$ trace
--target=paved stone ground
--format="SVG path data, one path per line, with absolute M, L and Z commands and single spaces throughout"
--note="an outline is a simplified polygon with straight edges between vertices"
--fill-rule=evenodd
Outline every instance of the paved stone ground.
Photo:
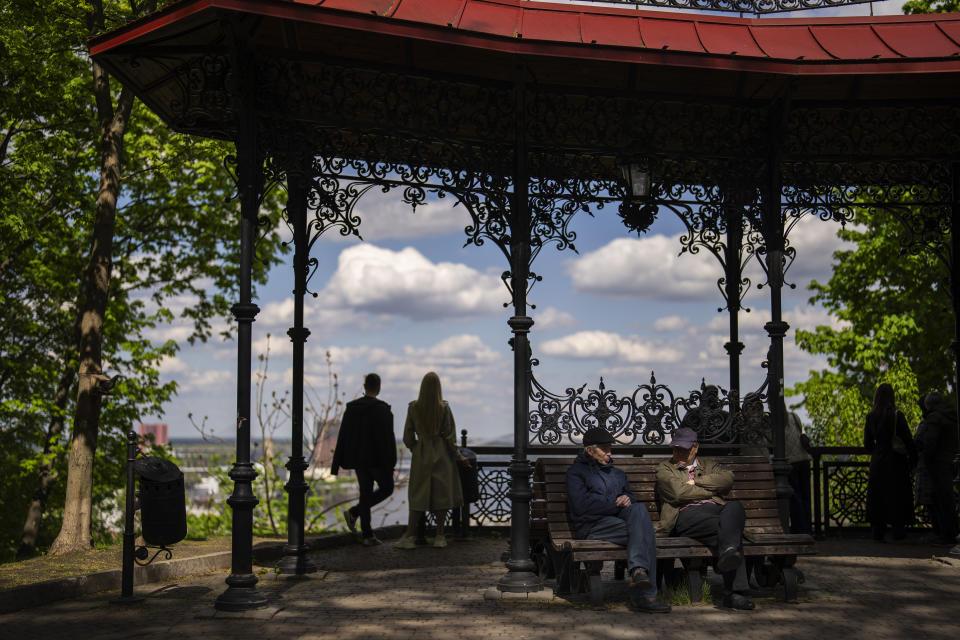
M 483 595 L 505 571 L 499 560 L 505 541 L 484 538 L 466 542 L 452 542 L 447 549 L 395 550 L 390 543 L 370 549 L 354 545 L 321 551 L 312 556 L 323 569 L 315 578 L 291 581 L 266 572 L 259 586 L 270 599 L 270 609 L 242 615 L 214 613 L 213 600 L 224 588 L 224 572 L 188 577 L 169 585 L 146 585 L 136 589 L 147 601 L 134 605 L 118 606 L 107 603 L 112 594 L 101 594 L 0 616 L 0 638 L 35 640 L 141 638 L 150 640 L 190 638 L 248 640 L 299 640 L 379 638 L 448 638 L 455 640 L 550 638 L 603 640 L 619 638 L 680 637 L 686 640 L 705 638 L 810 638 L 826 640 L 853 638 L 956 638 L 960 633 L 955 617 L 960 609 L 960 557 L 934 557 L 934 553 L 946 555 L 946 548 L 914 545 L 882 545 L 858 540 L 821 543 L 819 556 L 800 560 L 807 579 L 801 587 L 799 604 L 785 604 L 769 592 L 756 598 L 759 607 L 753 612 L 730 612 L 707 604 L 674 607 L 672 614 L 654 616 L 632 612 L 626 606 L 626 587 L 621 583 L 608 582 L 604 610 L 593 610 L 583 596 L 544 602 L 488 600 Z

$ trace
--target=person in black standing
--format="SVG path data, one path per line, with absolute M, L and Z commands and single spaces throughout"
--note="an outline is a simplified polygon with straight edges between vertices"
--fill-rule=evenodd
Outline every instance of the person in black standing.
M 912 469 L 916 463 L 916 452 L 912 436 L 903 413 L 897 410 L 892 386 L 888 383 L 881 383 L 875 393 L 872 411 L 867 415 L 864 433 L 864 446 L 871 455 L 868 477 L 866 517 L 871 525 L 872 539 L 883 542 L 887 524 L 892 526 L 894 540 L 901 540 L 906 536 L 905 527 L 913 521 Z
M 957 411 L 937 392 L 931 392 L 924 399 L 926 414 L 921 424 L 923 432 L 923 445 L 920 456 L 932 487 L 933 499 L 931 513 L 938 544 L 954 544 L 958 535 L 956 505 L 953 489 L 953 461 L 958 450 Z
M 371 525 L 371 508 L 391 495 L 394 488 L 393 474 L 397 459 L 397 450 L 393 424 L 393 416 L 390 405 L 377 398 L 381 387 L 381 378 L 375 373 L 370 373 L 364 379 L 364 395 L 347 403 L 341 424 L 331 466 L 331 473 L 336 476 L 341 468 L 355 470 L 359 488 L 359 501 L 345 512 L 346 525 L 356 534 L 356 524 L 359 517 L 361 532 L 361 541 L 366 547 L 382 543 L 374 534 Z

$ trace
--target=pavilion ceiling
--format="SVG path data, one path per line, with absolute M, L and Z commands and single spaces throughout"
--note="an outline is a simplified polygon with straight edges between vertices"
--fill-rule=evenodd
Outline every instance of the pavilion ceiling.
M 516 130 L 514 87 L 517 61 L 523 59 L 526 98 L 525 131 L 533 175 L 615 178 L 618 163 L 626 155 L 649 155 L 677 184 L 720 183 L 727 174 L 757 173 L 773 152 L 784 165 L 784 180 L 804 185 L 837 180 L 838 171 L 856 177 L 865 164 L 885 164 L 866 180 L 899 180 L 897 165 L 924 166 L 923 174 L 957 158 L 960 137 L 960 16 L 849 20 L 748 20 L 592 7 L 486 0 L 448 2 L 355 0 L 322 3 L 225 0 L 188 0 L 93 41 L 91 52 L 173 128 L 186 133 L 231 140 L 236 137 L 237 73 L 255 74 L 255 103 L 267 147 L 279 148 L 310 141 L 317 153 L 388 163 L 397 162 L 499 173 L 507 170 Z M 250 55 L 243 63 L 234 55 L 239 42 Z M 511 19 L 526 32 L 504 35 Z

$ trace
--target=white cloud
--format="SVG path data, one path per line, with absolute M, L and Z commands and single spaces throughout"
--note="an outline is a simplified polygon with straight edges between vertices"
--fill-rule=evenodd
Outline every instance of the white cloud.
M 582 331 L 561 338 L 544 342 L 539 349 L 545 354 L 569 358 L 586 359 L 593 358 L 615 362 L 644 363 L 658 362 L 662 363 L 675 362 L 681 358 L 681 352 L 674 348 L 636 337 L 625 337 L 618 334 L 604 331 Z
M 385 195 L 377 189 L 373 189 L 360 199 L 352 213 L 360 218 L 359 232 L 366 242 L 387 239 L 418 238 L 443 235 L 463 230 L 472 222 L 465 206 L 454 206 L 455 200 L 449 196 L 440 200 L 432 199 L 414 209 L 402 201 L 402 192 L 396 189 Z M 323 240 L 340 242 L 356 237 L 343 237 L 337 229 L 331 229 L 324 234 Z
M 659 318 L 653 323 L 653 329 L 658 332 L 672 332 L 679 331 L 690 325 L 690 318 L 687 316 L 681 316 L 673 315 Z
M 206 369 L 195 366 L 178 357 L 167 357 L 160 363 L 159 370 L 164 379 L 174 380 L 178 382 L 181 394 L 185 394 L 218 387 L 236 379 L 235 371 L 216 369 Z
M 709 251 L 703 250 L 696 254 L 680 254 L 680 234 L 669 236 L 655 234 L 639 238 L 618 238 L 597 249 L 567 263 L 567 271 L 576 292 L 613 297 L 625 297 L 666 301 L 701 301 L 713 303 L 723 301 L 716 283 L 723 275 L 720 263 Z M 824 281 L 830 277 L 833 252 L 849 246 L 836 236 L 840 225 L 806 216 L 790 231 L 789 242 L 797 251 L 797 257 L 787 274 L 787 280 L 798 285 L 799 291 L 805 291 L 810 279 Z M 747 264 L 745 274 L 751 281 L 753 297 L 758 293 L 754 287 L 766 280 L 757 258 L 753 257 Z
M 161 375 L 172 376 L 176 374 L 182 373 L 190 370 L 190 368 L 182 359 L 175 357 L 164 357 L 159 364 L 158 369 Z
M 575 328 L 581 323 L 571 314 L 551 306 L 537 312 L 533 317 L 535 324 L 535 330 L 544 331 Z
M 172 340 L 178 343 L 185 342 L 193 333 L 193 327 L 182 324 L 169 324 L 167 325 L 160 325 L 154 328 L 144 331 L 144 336 L 153 342 L 158 343 Z
M 596 250 L 568 262 L 566 267 L 575 291 L 613 297 L 624 297 L 665 301 L 710 300 L 717 296 L 716 281 L 722 274 L 719 263 L 707 252 L 678 256 L 680 246 L 679 235 L 667 236 L 658 234 L 640 238 L 619 238 Z
M 415 319 L 488 315 L 502 312 L 502 304 L 507 295 L 498 276 L 482 273 L 463 264 L 445 262 L 433 263 L 411 246 L 395 252 L 366 243 L 345 249 L 339 256 L 337 269 L 323 292 L 323 297 L 337 307 L 348 307 L 369 312 L 406 316 Z
M 833 252 L 847 248 L 853 248 L 853 244 L 842 241 L 837 237 L 837 233 L 841 228 L 839 224 L 831 221 L 823 221 L 809 215 L 802 218 L 791 231 L 789 237 L 789 244 L 797 249 L 796 259 L 786 274 L 786 279 L 805 289 L 810 280 L 816 279 L 821 282 L 828 280 L 832 272 Z
M 428 348 L 404 347 L 404 355 L 407 360 L 415 359 L 427 362 L 433 362 L 450 366 L 464 366 L 479 363 L 489 363 L 499 359 L 500 355 L 485 345 L 477 335 L 457 335 L 446 339 Z

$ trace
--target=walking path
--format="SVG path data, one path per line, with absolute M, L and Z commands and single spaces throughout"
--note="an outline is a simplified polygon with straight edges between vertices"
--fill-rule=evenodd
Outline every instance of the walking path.
M 885 545 L 860 540 L 830 541 L 819 544 L 820 555 L 799 561 L 807 580 L 800 586 L 800 604 L 785 604 L 769 592 L 756 598 L 756 612 L 730 612 L 707 604 L 674 607 L 672 614 L 655 616 L 629 611 L 624 583 L 607 582 L 607 603 L 602 611 L 593 610 L 584 596 L 543 600 L 490 599 L 484 595 L 506 571 L 499 558 L 506 545 L 504 539 L 482 534 L 470 542 L 452 542 L 446 549 L 395 550 L 390 543 L 368 549 L 355 544 L 317 551 L 312 557 L 322 569 L 316 576 L 303 579 L 281 578 L 264 566 L 259 588 L 271 600 L 268 609 L 238 615 L 214 611 L 212 602 L 224 588 L 225 571 L 189 576 L 173 582 L 138 586 L 135 592 L 148 597 L 142 604 L 118 606 L 107 602 L 117 592 L 97 594 L 0 615 L 0 637 L 30 640 L 115 639 L 171 640 L 175 639 L 292 640 L 395 638 L 478 640 L 542 638 L 561 639 L 670 638 L 812 638 L 817 639 L 880 638 L 956 639 L 960 634 L 956 617 L 960 607 L 960 558 L 946 555 L 948 548 L 915 544 Z

